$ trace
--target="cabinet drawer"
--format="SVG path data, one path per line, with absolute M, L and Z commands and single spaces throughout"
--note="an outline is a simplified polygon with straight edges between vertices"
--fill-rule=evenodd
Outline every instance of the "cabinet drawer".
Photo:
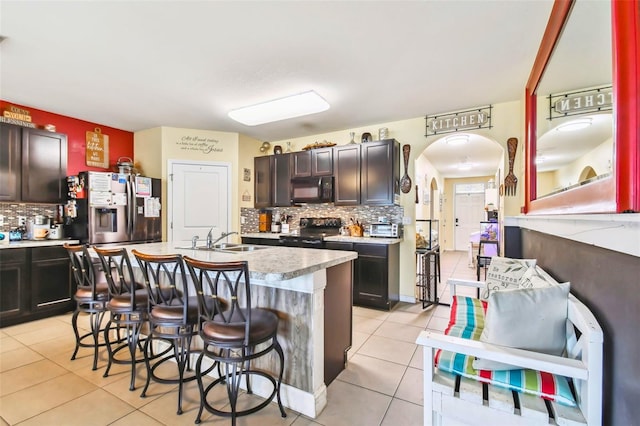
M 387 245 L 379 244 L 363 244 L 355 243 L 354 248 L 358 253 L 360 255 L 381 257 L 387 258 Z
M 26 262 L 27 256 L 27 249 L 23 249 L 17 248 L 19 249 L 0 249 L 0 263 L 5 264 L 11 262 Z
M 55 246 L 51 247 L 37 247 L 32 249 L 32 261 L 46 260 L 61 259 L 68 259 L 68 255 L 66 249 L 61 246 Z
M 335 250 L 353 251 L 353 243 L 347 242 L 335 242 L 327 241 L 325 247 L 326 249 Z

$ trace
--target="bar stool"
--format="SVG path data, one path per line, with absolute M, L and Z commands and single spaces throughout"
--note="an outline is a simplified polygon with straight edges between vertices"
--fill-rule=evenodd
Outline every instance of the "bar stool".
M 204 347 L 196 363 L 196 372 L 200 393 L 200 407 L 195 423 L 200 423 L 202 413 L 204 409 L 214 414 L 232 419 L 232 425 L 236 425 L 236 418 L 256 412 L 265 407 L 277 396 L 277 401 L 282 417 L 287 417 L 281 402 L 280 391 L 284 368 L 284 356 L 283 351 L 277 339 L 278 317 L 272 312 L 266 309 L 252 308 L 248 265 L 247 261 L 217 263 L 201 261 L 187 257 L 184 258 L 197 292 L 201 324 L 200 335 L 204 342 Z M 251 375 L 264 377 L 271 382 L 274 388 L 270 396 L 264 402 L 239 412 L 236 408 L 240 384 L 244 375 L 248 393 L 252 393 L 250 379 Z M 275 350 L 280 360 L 280 370 L 277 380 L 266 371 L 251 369 L 251 361 L 268 353 Z M 226 411 L 213 407 L 207 400 L 208 393 L 219 383 L 226 384 L 231 410 Z M 205 356 L 214 361 L 213 365 L 224 365 L 224 373 L 205 388 L 203 382 L 202 362 Z M 230 299 L 230 305 L 227 309 L 221 301 Z M 259 344 L 261 349 L 255 350 Z M 241 298 L 244 302 L 242 307 Z
M 65 242 L 64 247 L 68 252 L 71 266 L 77 287 L 74 297 L 76 307 L 72 316 L 72 325 L 76 341 L 75 348 L 70 360 L 75 360 L 80 347 L 89 347 L 94 349 L 93 363 L 92 370 L 97 370 L 98 350 L 100 346 L 106 346 L 105 342 L 99 344 L 99 334 L 105 330 L 100 328 L 107 309 L 106 307 L 109 297 L 108 285 L 103 279 L 97 280 L 96 267 L 89 254 L 86 245 L 71 245 Z M 81 336 L 78 330 L 77 320 L 80 313 L 89 314 L 90 318 L 91 331 Z M 93 340 L 89 343 L 85 342 L 90 336 Z
M 190 360 L 191 354 L 195 352 L 191 348 L 192 338 L 198 334 L 198 305 L 196 296 L 189 296 L 190 291 L 187 283 L 184 265 L 181 255 L 177 254 L 165 255 L 151 255 L 142 253 L 134 249 L 132 253 L 137 260 L 142 272 L 149 299 L 149 309 L 148 313 L 149 327 L 149 333 L 145 342 L 144 349 L 147 378 L 141 397 L 145 397 L 151 380 L 166 384 L 178 384 L 178 407 L 177 414 L 182 414 L 182 402 L 183 384 L 196 379 L 195 373 L 185 376 L 185 371 L 191 371 Z M 178 379 L 160 377 L 154 372 L 158 367 L 171 360 L 175 360 L 178 368 Z M 170 344 L 171 353 L 161 357 L 155 356 L 151 352 L 153 341 L 162 341 Z
M 104 337 L 108 353 L 108 363 L 103 376 L 107 378 L 112 364 L 131 364 L 131 372 L 130 391 L 135 390 L 136 363 L 144 362 L 144 356 L 136 357 L 137 348 L 144 354 L 144 350 L 140 342 L 140 334 L 143 324 L 147 322 L 149 297 L 146 289 L 136 281 L 129 257 L 125 248 L 117 248 L 113 249 L 93 247 L 99 258 L 106 276 L 110 297 L 106 307 L 110 314 L 110 318 L 104 330 Z M 130 357 L 126 359 L 118 358 L 117 353 L 128 348 Z M 113 342 L 109 341 L 113 330 L 117 331 L 117 339 Z M 119 332 L 124 329 L 125 335 L 122 339 Z M 119 344 L 116 348 L 112 348 L 112 344 Z

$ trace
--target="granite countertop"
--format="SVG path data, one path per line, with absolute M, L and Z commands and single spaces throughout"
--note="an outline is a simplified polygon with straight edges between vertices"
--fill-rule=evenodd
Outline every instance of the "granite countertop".
M 0 244 L 0 249 L 27 248 L 32 248 L 54 246 L 61 246 L 67 243 L 74 244 L 78 244 L 79 240 L 64 239 L 54 240 L 50 240 L 31 240 L 13 241 L 6 244 Z
M 147 254 L 157 255 L 177 253 L 200 260 L 221 262 L 230 261 L 247 260 L 249 264 L 250 278 L 273 283 L 288 280 L 310 274 L 357 258 L 357 252 L 268 246 L 255 251 L 230 253 L 226 252 L 190 249 L 188 243 L 163 242 L 131 245 L 123 245 L 130 251 L 134 249 Z
M 335 236 L 325 237 L 325 241 L 342 242 L 347 242 L 371 244 L 379 244 L 390 245 L 399 243 L 404 240 L 401 238 L 390 238 L 368 237 L 361 237 L 341 236 Z M 244 233 L 240 237 L 271 239 L 279 239 L 280 236 L 295 235 L 299 235 L 294 233 L 290 234 L 278 233 Z

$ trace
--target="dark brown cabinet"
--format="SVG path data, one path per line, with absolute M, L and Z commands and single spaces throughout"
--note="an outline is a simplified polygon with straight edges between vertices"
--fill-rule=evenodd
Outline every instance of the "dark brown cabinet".
M 279 154 L 270 156 L 254 157 L 254 189 L 255 195 L 254 208 L 260 208 L 278 206 L 291 206 L 291 188 L 290 184 L 291 174 L 291 158 L 290 154 Z
M 0 136 L 0 201 L 15 201 L 39 203 L 63 203 L 66 199 L 67 147 L 67 138 L 64 134 L 54 133 L 39 129 L 25 128 L 19 126 L 1 123 Z
M 304 151 L 292 153 L 292 170 L 291 177 L 333 176 L 333 148 L 320 148 L 312 150 Z
M 27 259 L 29 249 L 4 249 L 0 251 L 0 325 L 3 326 L 17 323 L 27 313 L 28 299 L 29 273 Z
M 63 247 L 36 247 L 38 248 L 8 249 L 0 250 L 0 326 L 7 326 L 59 314 L 73 310 L 74 302 L 72 298 L 74 290 L 74 284 L 71 278 L 67 254 Z
M 22 137 L 22 202 L 62 203 L 66 201 L 67 191 L 66 179 L 67 163 L 67 135 L 36 129 L 23 129 Z
M 255 208 L 270 207 L 272 199 L 271 176 L 270 156 L 254 157 L 254 204 Z
M 273 199 L 271 205 L 276 207 L 291 206 L 291 154 L 280 154 L 272 156 L 272 177 Z
M 358 258 L 354 261 L 353 300 L 354 305 L 386 310 L 390 310 L 399 300 L 399 244 L 386 245 L 382 244 L 339 242 L 326 242 L 326 249 L 354 251 L 358 252 Z
M 0 201 L 16 201 L 20 199 L 21 185 L 21 138 L 22 132 L 21 127 L 17 126 L 0 123 Z
M 355 205 L 360 204 L 360 181 L 361 177 L 360 168 L 360 145 L 344 145 L 335 148 L 333 153 L 334 177 L 334 201 L 335 205 Z
M 359 253 L 354 266 L 354 277 L 353 300 L 354 305 L 365 306 L 389 311 L 399 301 L 399 244 L 387 245 L 354 243 L 353 249 Z
M 361 187 L 360 204 L 367 205 L 389 205 L 399 203 L 400 153 L 400 145 L 397 141 L 390 139 L 361 144 Z
M 32 313 L 54 311 L 62 310 L 64 312 L 73 309 L 72 295 L 74 291 L 73 284 L 69 271 L 69 258 L 66 251 L 63 247 L 43 247 L 41 248 L 33 248 L 31 255 L 32 260 L 31 265 L 31 288 L 30 309 Z

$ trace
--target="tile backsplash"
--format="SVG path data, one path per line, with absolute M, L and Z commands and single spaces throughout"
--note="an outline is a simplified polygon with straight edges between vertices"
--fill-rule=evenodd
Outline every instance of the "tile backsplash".
M 268 209 L 274 214 L 279 212 L 282 217 L 291 215 L 290 226 L 291 231 L 295 230 L 299 228 L 299 219 L 305 217 L 337 217 L 341 218 L 343 224 L 349 224 L 351 219 L 356 220 L 365 225 L 378 222 L 380 217 L 384 217 L 388 222 L 395 223 L 401 223 L 404 213 L 403 207 L 399 206 L 336 206 L 332 204 L 310 204 L 305 206 L 295 207 L 273 207 Z M 251 233 L 258 232 L 259 213 L 260 209 L 245 208 L 241 208 L 241 215 L 244 219 L 245 223 L 241 225 L 241 233 Z
M 51 217 L 55 217 L 57 208 L 57 205 L 53 204 L 36 204 L 20 203 L 0 202 L 0 213 L 3 217 L 3 224 L 0 228 L 0 231 L 8 231 L 19 226 L 18 219 L 19 216 L 25 216 L 27 220 L 32 219 L 37 215 L 41 215 Z

